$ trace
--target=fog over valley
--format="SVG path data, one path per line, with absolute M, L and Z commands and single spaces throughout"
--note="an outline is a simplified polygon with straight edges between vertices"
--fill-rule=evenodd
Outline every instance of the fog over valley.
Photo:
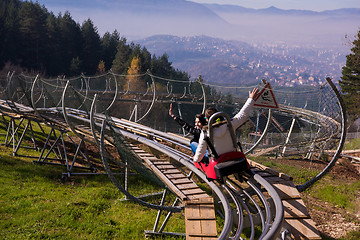
M 323 44 L 335 46 L 344 42 L 345 35 L 354 35 L 360 26 L 360 9 L 343 9 L 318 12 L 301 10 L 284 10 L 273 7 L 258 10 L 231 5 L 207 4 L 201 4 L 189 1 L 179 0 L 153 0 L 149 1 L 139 0 L 117 0 L 97 1 L 93 0 L 87 1 L 82 0 L 76 1 L 62 1 L 40 0 L 39 2 L 55 13 L 64 12 L 69 10 L 74 19 L 80 22 L 90 18 L 98 28 L 100 35 L 117 29 L 120 34 L 132 40 L 160 34 L 166 34 L 178 36 L 187 36 L 206 35 L 212 37 L 218 37 L 229 40 L 254 41 L 285 41 L 289 43 L 300 43 Z
M 260 78 L 268 78 L 272 81 L 282 85 L 320 84 L 327 75 L 337 80 L 341 77 L 341 67 L 346 63 L 346 56 L 350 51 L 352 41 L 360 26 L 360 8 L 347 8 L 323 11 L 297 10 L 285 10 L 274 7 L 255 9 L 232 5 L 204 4 L 181 0 L 97 0 L 61 1 L 39 0 L 39 4 L 44 4 L 46 8 L 56 14 L 63 13 L 68 10 L 76 21 L 80 23 L 89 18 L 93 21 L 98 30 L 100 35 L 117 30 L 120 35 L 145 47 L 153 54 L 160 55 L 166 52 L 174 66 L 190 73 L 192 77 L 204 76 L 205 81 L 212 82 L 221 77 L 225 83 L 229 83 L 241 78 L 243 82 L 256 81 Z

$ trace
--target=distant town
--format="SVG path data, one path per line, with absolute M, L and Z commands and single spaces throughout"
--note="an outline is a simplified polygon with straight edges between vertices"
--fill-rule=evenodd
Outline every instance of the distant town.
M 350 53 L 350 47 L 341 49 L 335 49 L 315 46 L 295 45 L 289 46 L 281 42 L 277 43 L 247 43 L 236 41 L 229 41 L 205 36 L 191 37 L 180 37 L 165 35 L 159 35 L 137 41 L 151 52 L 158 55 L 165 52 L 169 55 L 169 59 L 175 67 L 187 72 L 194 78 L 201 75 L 206 83 L 220 84 L 224 85 L 239 84 L 251 85 L 265 79 L 274 85 L 290 87 L 297 86 L 316 86 L 323 83 L 328 76 L 336 82 L 340 79 L 342 68 L 346 62 L 346 55 Z
M 261 67 L 266 70 L 263 75 L 268 79 L 268 81 L 273 82 L 277 85 L 290 87 L 298 85 L 306 85 L 315 86 L 323 83 L 326 77 L 330 77 L 337 82 L 341 76 L 342 67 L 345 65 L 347 52 L 345 50 L 341 53 L 332 49 L 320 49 L 315 47 L 311 48 L 305 46 L 289 47 L 284 44 L 269 44 L 263 43 L 262 45 L 256 44 L 252 45 L 255 47 L 259 47 L 265 51 L 264 55 L 275 61 L 271 62 L 262 62 Z M 284 60 L 284 61 L 279 62 L 277 56 L 281 56 Z M 260 67 L 259 64 L 255 64 L 251 64 L 256 67 Z M 277 57 L 271 57 L 275 55 Z

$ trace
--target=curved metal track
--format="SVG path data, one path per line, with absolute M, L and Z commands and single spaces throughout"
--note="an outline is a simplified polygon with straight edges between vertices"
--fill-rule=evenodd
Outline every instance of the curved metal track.
M 79 85 L 73 79 L 65 85 L 65 80 L 56 79 L 57 85 L 41 79 L 38 76 L 25 84 L 13 83 L 13 74 L 8 76 L 9 81 L 3 95 L 4 101 L 1 106 L 2 110 L 19 114 L 25 118 L 30 116 L 40 122 L 45 122 L 52 128 L 54 127 L 63 131 L 71 130 L 84 141 L 94 141 L 99 147 L 104 167 L 114 184 L 129 198 L 145 206 L 159 210 L 174 212 L 180 211 L 182 207 L 153 204 L 142 200 L 134 196 L 116 180 L 108 164 L 109 156 L 106 152 L 106 145 L 116 145 L 115 136 L 130 140 L 140 144 L 144 144 L 150 148 L 167 156 L 182 166 L 180 167 L 190 180 L 195 175 L 203 181 L 213 192 L 213 196 L 224 220 L 224 225 L 218 239 L 239 239 L 244 228 L 250 229 L 249 239 L 254 239 L 256 226 L 260 227 L 262 233 L 259 239 L 274 239 L 279 235 L 284 217 L 284 210 L 280 197 L 271 184 L 259 175 L 253 172 L 242 175 L 243 182 L 239 182 L 233 179 L 229 179 L 222 185 L 215 182 L 209 182 L 203 172 L 198 169 L 192 164 L 191 157 L 186 153 L 189 149 L 188 140 L 178 136 L 160 131 L 107 114 L 117 104 L 119 79 L 126 77 L 110 73 L 114 80 L 116 86 L 110 87 L 110 81 L 106 75 L 100 76 L 97 81 L 103 84 L 100 80 L 104 78 L 106 84 L 100 92 L 90 89 L 90 78 L 82 77 Z M 327 116 L 309 111 L 292 107 L 282 106 L 281 111 L 304 117 L 317 119 L 329 135 L 334 136 L 341 132 L 344 137 L 344 111 L 342 111 L 342 124 Z M 155 101 L 159 101 L 156 96 L 154 77 L 150 72 L 146 74 L 151 77 L 153 88 L 153 96 L 145 113 L 139 120 L 144 119 L 152 110 Z M 79 103 L 76 109 L 73 105 L 74 95 L 68 93 L 70 84 L 82 86 L 78 91 L 74 87 Z M 262 140 L 269 126 L 272 116 L 270 110 L 266 126 L 261 136 L 250 150 L 252 151 Z M 203 84 L 200 85 L 204 96 L 191 99 L 204 100 L 202 104 L 204 110 L 208 99 Z M 314 181 L 318 180 L 336 161 L 339 154 L 335 154 L 327 169 L 317 176 Z M 162 97 L 174 99 L 173 89 L 171 86 Z M 182 193 L 173 191 L 182 202 L 186 201 Z M 298 187 L 301 191 L 313 183 L 309 181 L 306 185 Z M 336 152 L 341 152 L 343 143 L 343 137 Z M 121 162 L 120 168 L 125 166 L 127 171 L 128 163 Z M 139 95 L 146 96 L 150 90 L 149 85 L 147 91 Z M 179 99 L 184 100 L 186 89 Z M 129 95 L 129 80 L 128 88 L 124 95 Z M 103 96 L 100 102 L 97 95 Z M 55 116 L 48 117 L 49 113 Z
M 238 183 L 230 183 L 219 185 L 214 182 L 209 182 L 203 172 L 199 170 L 192 164 L 191 157 L 166 146 L 169 141 L 174 144 L 176 137 L 166 138 L 166 134 L 157 135 L 158 131 L 151 132 L 147 127 L 146 133 L 151 135 L 151 139 L 162 139 L 163 143 L 131 133 L 143 131 L 140 125 L 118 119 L 112 119 L 117 133 L 155 149 L 169 156 L 183 165 L 203 180 L 213 191 L 221 203 L 224 214 L 225 221 L 223 230 L 219 236 L 219 239 L 228 239 L 232 231 L 235 235 L 230 237 L 233 239 L 239 239 L 241 233 L 244 227 L 243 223 L 245 214 L 252 227 L 250 239 L 253 239 L 255 235 L 255 225 L 259 225 L 263 231 L 259 239 L 272 239 L 279 234 L 282 225 L 284 213 L 283 206 L 280 198 L 275 189 L 258 174 L 249 175 L 246 181 L 247 185 L 246 190 Z M 268 199 L 263 194 L 264 189 L 274 202 L 275 208 L 271 209 Z M 234 218 L 233 214 L 239 218 L 237 226 L 234 229 L 232 219 Z M 100 144 L 101 148 L 104 149 L 103 138 L 105 123 L 104 121 Z M 257 215 L 264 220 L 259 223 L 253 220 L 253 215 Z M 230 202 L 234 202 L 236 206 L 235 210 L 230 206 Z M 256 203 L 255 198 L 261 199 L 260 203 Z M 258 210 L 251 213 L 250 208 Z M 180 144 L 177 146 L 182 146 L 182 140 L 179 140 Z M 226 196 L 226 192 L 230 196 L 230 200 Z M 244 203 L 252 203 L 249 207 Z M 106 162 L 105 156 L 102 155 L 104 161 Z M 266 214 L 262 214 L 265 208 Z M 121 126 L 121 122 L 126 124 Z M 235 184 L 238 189 L 235 188 L 233 184 Z M 253 208 L 255 203 L 257 207 Z M 126 128 L 127 131 L 121 130 Z M 255 194 L 257 197 L 250 195 Z M 258 207 L 262 204 L 262 208 Z M 244 208 L 246 212 L 243 213 Z

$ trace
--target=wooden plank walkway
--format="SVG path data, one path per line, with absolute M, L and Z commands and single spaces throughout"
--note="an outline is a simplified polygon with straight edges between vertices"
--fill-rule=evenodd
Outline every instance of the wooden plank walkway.
M 216 219 L 213 198 L 211 197 L 203 197 L 205 198 L 194 199 L 185 201 L 185 216 L 186 240 L 213 240 L 217 239 Z
M 165 159 L 158 158 L 134 145 L 130 144 L 130 146 L 135 153 L 144 160 L 149 167 L 157 174 L 160 179 L 165 182 L 170 189 L 182 200 L 189 200 L 194 199 L 205 198 L 209 197 L 198 185 L 191 180 L 181 171 L 170 163 L 169 160 Z
M 195 183 L 191 180 L 181 171 L 174 166 L 167 160 L 158 158 L 134 145 L 130 144 L 130 146 L 136 154 L 144 160 L 147 164 L 167 185 L 185 204 L 185 217 L 186 239 L 191 240 L 204 240 L 202 239 L 210 240 L 217 239 L 217 233 L 215 211 L 213 198 L 208 195 Z
M 271 184 L 277 191 L 283 203 L 285 212 L 284 213 L 284 217 L 285 219 L 283 227 L 288 230 L 291 234 L 291 239 L 300 240 L 320 240 L 322 239 L 319 232 L 315 226 L 315 222 L 312 220 L 310 215 L 297 189 L 292 181 L 292 177 L 285 174 L 281 173 L 257 163 L 249 160 L 250 165 L 256 173 L 260 175 Z

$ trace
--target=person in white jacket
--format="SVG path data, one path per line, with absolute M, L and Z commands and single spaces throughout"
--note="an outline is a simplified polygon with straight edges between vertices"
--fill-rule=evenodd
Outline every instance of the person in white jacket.
M 227 124 L 221 124 L 213 127 L 213 144 L 214 148 L 219 156 L 224 153 L 231 152 L 236 150 L 233 145 L 233 142 Z M 255 100 L 259 92 L 259 88 L 255 88 L 251 91 L 249 91 L 249 97 L 239 112 L 232 118 L 231 122 L 235 131 L 241 124 L 242 124 L 246 121 L 255 102 Z M 205 135 L 204 130 L 200 135 L 199 144 L 194 156 L 193 157 L 193 162 L 200 162 L 206 152 L 208 145 L 205 139 Z M 217 110 L 213 108 L 208 108 L 205 113 L 205 116 L 208 120 Z M 208 132 L 205 133 L 208 135 Z

